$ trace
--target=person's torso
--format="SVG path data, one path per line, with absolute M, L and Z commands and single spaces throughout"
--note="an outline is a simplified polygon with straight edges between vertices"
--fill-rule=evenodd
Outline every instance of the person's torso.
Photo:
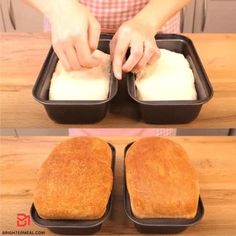
M 122 23 L 132 18 L 140 11 L 145 7 L 149 0 L 79 0 L 79 2 L 86 6 L 92 13 L 97 19 L 100 23 L 103 32 L 116 32 L 116 31 Z M 178 13 L 166 23 L 160 31 L 166 33 L 179 33 L 180 18 L 180 14 Z
M 86 6 L 97 19 L 100 23 L 103 31 L 114 32 L 115 32 L 122 23 L 134 17 L 149 1 L 150 0 L 79 0 L 79 2 Z
M 132 18 L 140 11 L 145 7 L 149 0 L 77 0 L 82 4 L 86 6 L 90 11 L 97 19 L 101 25 L 102 32 L 110 32 L 115 33 L 121 24 L 126 21 Z M 178 13 L 173 17 L 164 25 L 160 31 L 164 33 L 179 33 L 180 18 L 180 14 Z M 50 27 L 47 20 L 45 20 L 44 27 L 44 31 L 49 31 Z

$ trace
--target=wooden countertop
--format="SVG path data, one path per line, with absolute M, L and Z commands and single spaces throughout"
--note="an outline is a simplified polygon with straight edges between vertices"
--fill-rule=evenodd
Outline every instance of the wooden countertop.
M 182 235 L 202 235 L 200 236 L 236 235 L 236 137 L 173 137 L 171 139 L 181 144 L 185 148 L 189 155 L 192 163 L 195 167 L 198 173 L 200 183 L 201 193 L 205 208 L 205 215 L 203 219 L 199 224 L 192 227 L 183 232 Z M 29 230 L 33 231 L 44 230 L 46 235 L 51 235 L 50 231 L 39 227 L 31 223 L 30 226 L 23 228 L 16 228 L 16 214 L 20 212 L 28 214 L 32 201 L 33 192 L 36 182 L 36 175 L 40 166 L 54 146 L 67 137 L 2 137 L 0 144 L 1 151 L 0 160 L 1 185 L 0 190 L 1 211 L 0 218 L 1 230 Z M 103 224 L 102 229 L 98 234 L 105 235 L 117 234 L 132 235 L 138 234 L 132 222 L 126 216 L 123 207 L 122 189 L 123 187 L 123 157 L 124 147 L 130 142 L 136 139 L 135 137 L 105 137 L 104 139 L 108 141 L 114 145 L 117 151 L 116 160 L 114 195 L 112 212 L 108 220 Z
M 36 79 L 50 46 L 50 38 L 48 34 L 42 33 L 0 33 L 0 46 L 1 50 L 0 61 L 0 72 L 1 76 L 0 87 L 1 113 L 1 127 L 5 128 L 44 127 L 68 127 L 72 125 L 61 125 L 54 123 L 47 115 L 42 105 L 35 101 L 32 96 L 32 87 Z M 161 127 L 167 127 L 218 128 L 228 128 L 236 126 L 236 66 L 235 62 L 236 54 L 236 34 L 185 34 L 193 40 L 193 41 L 212 84 L 215 92 L 212 100 L 204 106 L 198 118 L 190 124 L 180 125 L 161 125 Z M 148 125 L 140 121 L 136 121 L 130 118 L 117 116 L 108 113 L 104 120 L 94 125 L 83 125 L 83 127 L 156 127 L 158 125 Z

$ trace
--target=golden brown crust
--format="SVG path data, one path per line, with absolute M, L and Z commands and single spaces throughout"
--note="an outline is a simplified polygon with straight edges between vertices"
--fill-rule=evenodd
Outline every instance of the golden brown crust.
M 39 216 L 46 219 L 97 219 L 103 216 L 111 193 L 113 178 L 111 166 L 112 158 L 111 149 L 107 143 L 97 138 L 87 137 L 76 137 L 65 141 L 56 146 L 40 169 L 39 177 L 34 197 L 34 203 Z
M 196 215 L 199 196 L 199 185 L 197 175 L 188 158 L 187 154 L 179 144 L 167 139 L 156 137 L 149 137 L 147 138 L 143 138 L 137 141 L 131 146 L 127 152 L 125 160 L 126 170 L 126 178 L 127 186 L 130 198 L 132 211 L 135 216 L 139 218 L 192 218 Z

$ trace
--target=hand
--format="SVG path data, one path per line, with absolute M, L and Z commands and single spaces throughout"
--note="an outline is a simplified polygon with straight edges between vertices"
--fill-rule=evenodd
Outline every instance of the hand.
M 63 1 L 58 2 L 58 4 L 54 6 L 53 10 L 48 16 L 51 24 L 52 36 L 52 41 L 54 49 L 59 58 L 63 65 L 66 70 L 78 70 L 84 67 L 89 68 L 94 67 L 99 65 L 99 59 L 94 57 L 92 54 L 94 50 L 96 50 L 98 45 L 100 33 L 100 25 L 94 16 L 89 12 L 87 8 L 80 4 L 79 4 L 77 0 Z
M 111 42 L 110 47 L 111 51 L 111 55 L 113 62 L 113 70 L 116 78 L 121 80 L 122 76 L 122 71 L 127 72 L 132 71 L 136 73 L 143 69 L 146 64 L 151 64 L 159 58 L 160 52 L 156 44 L 155 37 L 155 30 L 153 30 L 145 24 L 145 21 L 141 21 L 134 18 L 122 24 L 114 36 Z M 129 58 L 125 61 L 126 52 L 130 46 L 130 54 Z

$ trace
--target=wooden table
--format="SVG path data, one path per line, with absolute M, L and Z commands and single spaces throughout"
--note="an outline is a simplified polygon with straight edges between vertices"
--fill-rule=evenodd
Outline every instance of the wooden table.
M 171 139 L 181 144 L 185 148 L 189 155 L 192 163 L 198 172 L 202 197 L 205 208 L 205 215 L 201 223 L 190 228 L 182 233 L 184 235 L 204 236 L 231 235 L 236 235 L 236 137 L 173 137 Z M 32 198 L 36 180 L 37 172 L 40 166 L 54 146 L 67 137 L 2 137 L 0 148 L 1 148 L 0 164 L 1 182 L 0 195 L 1 203 L 0 226 L 1 230 L 30 230 L 35 231 L 42 230 L 46 232 L 46 235 L 51 235 L 50 231 L 38 227 L 32 223 L 26 228 L 16 228 L 16 214 L 20 212 L 28 214 L 32 202 Z M 134 227 L 132 222 L 126 217 L 123 207 L 123 199 L 122 195 L 123 181 L 123 155 L 124 147 L 130 142 L 136 139 L 135 137 L 105 137 L 104 139 L 108 141 L 114 145 L 117 151 L 116 160 L 114 195 L 113 205 L 111 214 L 109 218 L 104 224 L 99 234 L 107 235 L 116 234 L 134 235 L 138 233 Z
M 0 36 L 0 71 L 1 79 L 0 83 L 1 119 L 1 127 L 8 128 L 41 127 L 70 127 L 65 125 L 60 125 L 55 123 L 49 119 L 42 105 L 36 102 L 33 98 L 31 93 L 33 85 L 48 51 L 50 46 L 50 38 L 48 34 L 40 33 L 26 34 L 28 33 L 2 33 Z M 190 124 L 178 125 L 178 127 L 206 128 L 228 128 L 236 126 L 236 66 L 235 62 L 236 54 L 236 34 L 187 34 L 193 41 L 200 56 L 215 91 L 213 99 L 204 106 L 198 118 Z M 82 125 L 84 127 L 157 127 L 154 125 L 148 125 L 136 120 L 122 116 L 118 116 L 113 114 L 107 114 L 104 120 L 94 125 Z M 177 127 L 177 125 L 172 125 L 172 127 Z

